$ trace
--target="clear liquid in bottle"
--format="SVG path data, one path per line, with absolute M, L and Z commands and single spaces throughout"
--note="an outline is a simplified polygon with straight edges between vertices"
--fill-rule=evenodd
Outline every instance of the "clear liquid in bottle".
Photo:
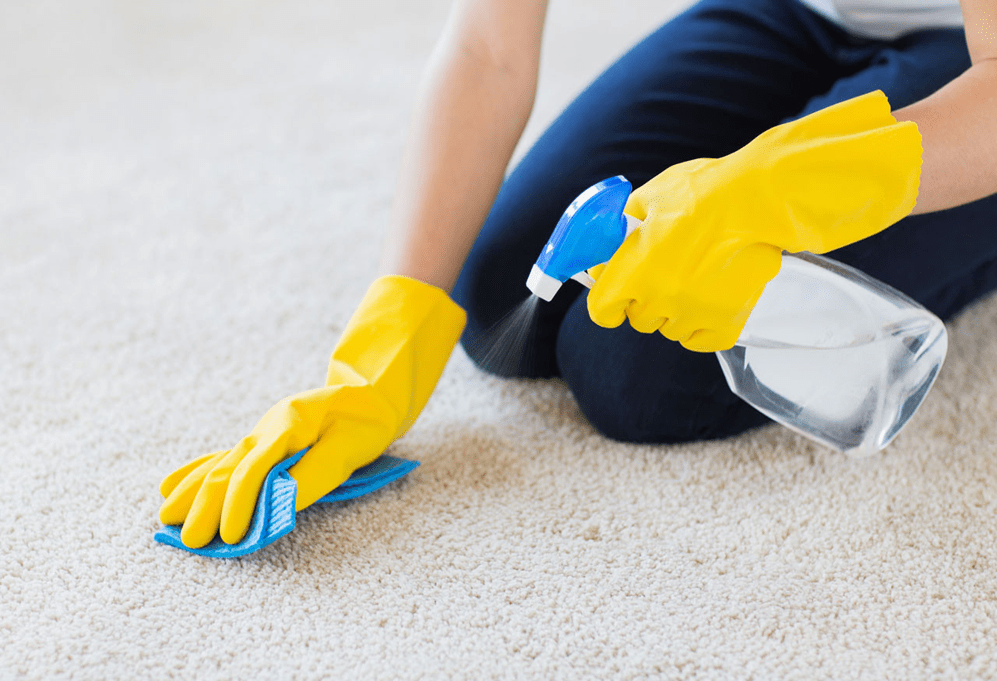
M 717 353 L 730 389 L 770 418 L 820 443 L 854 456 L 869 455 L 886 447 L 915 413 L 930 389 L 942 365 L 947 349 L 947 335 L 943 322 L 911 298 L 853 268 L 812 254 L 784 255 L 781 271 L 766 287 L 734 348 Z

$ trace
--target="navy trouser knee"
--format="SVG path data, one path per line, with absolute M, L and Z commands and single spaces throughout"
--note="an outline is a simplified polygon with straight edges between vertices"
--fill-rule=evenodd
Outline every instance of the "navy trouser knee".
M 626 323 L 614 329 L 599 328 L 589 319 L 584 298 L 579 297 L 565 316 L 557 342 L 557 356 L 560 373 L 570 387 L 582 413 L 601 434 L 616 440 L 644 443 L 676 443 L 725 437 L 768 422 L 767 418 L 728 390 L 716 355 L 691 352 L 655 333 L 643 334 L 635 331 Z

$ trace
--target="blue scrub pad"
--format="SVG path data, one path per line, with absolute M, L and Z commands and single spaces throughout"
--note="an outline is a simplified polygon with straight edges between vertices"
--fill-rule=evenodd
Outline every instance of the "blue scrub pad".
M 227 558 L 242 556 L 256 551 L 272 543 L 294 529 L 296 522 L 295 502 L 296 498 L 296 481 L 286 472 L 308 451 L 307 447 L 271 469 L 263 484 L 249 529 L 241 541 L 235 544 L 226 544 L 217 536 L 207 545 L 198 549 L 189 548 L 182 543 L 179 525 L 165 526 L 153 536 L 156 541 L 204 556 Z M 318 500 L 318 502 L 332 502 L 353 499 L 374 491 L 405 475 L 420 465 L 417 461 L 383 455 L 371 463 L 355 471 L 351 477 L 336 489 Z

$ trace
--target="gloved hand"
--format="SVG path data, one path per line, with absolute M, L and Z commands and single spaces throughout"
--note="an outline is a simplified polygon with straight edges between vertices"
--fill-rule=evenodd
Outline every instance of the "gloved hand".
M 165 524 L 183 524 L 181 539 L 190 548 L 201 548 L 219 534 L 229 545 L 240 541 L 248 529 L 260 489 L 271 467 L 310 444 L 312 448 L 288 471 L 297 483 L 296 511 L 305 508 L 343 483 L 355 470 L 373 461 L 396 439 L 408 430 L 427 402 L 464 327 L 466 315 L 441 289 L 407 277 L 392 275 L 375 280 L 347 326 L 331 357 L 325 386 L 289 397 L 275 404 L 235 448 L 200 457 L 171 473 L 161 482 L 160 492 L 167 498 L 160 508 L 160 520 Z
M 736 152 L 720 159 L 697 159 L 668 168 L 632 194 L 624 211 L 644 222 L 608 261 L 587 298 L 591 320 L 604 327 L 617 327 L 628 317 L 634 330 L 647 333 L 657 330 L 689 349 L 706 352 L 732 348 L 767 282 L 779 272 L 782 251 L 824 253 L 876 234 L 910 213 L 916 202 L 921 168 L 921 137 L 914 122 L 897 123 L 885 95 L 878 90 L 770 129 Z

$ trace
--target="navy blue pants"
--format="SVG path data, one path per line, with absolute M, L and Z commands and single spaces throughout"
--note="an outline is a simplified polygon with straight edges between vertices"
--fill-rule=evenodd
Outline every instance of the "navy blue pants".
M 971 66 L 962 29 L 923 30 L 891 42 L 856 38 L 793 0 L 704 0 L 648 36 L 594 81 L 557 119 L 507 178 L 453 292 L 470 317 L 462 342 L 471 358 L 483 365 L 486 332 L 526 298 L 526 277 L 563 210 L 578 193 L 599 180 L 621 173 L 638 187 L 672 164 L 700 157 L 719 157 L 735 151 L 772 126 L 880 88 L 896 110 L 931 94 Z M 610 438 L 635 442 L 671 443 L 728 436 L 769 421 L 729 391 L 715 355 L 691 352 L 657 334 L 638 334 L 626 323 L 616 329 L 601 329 L 589 319 L 582 287 L 570 280 L 550 303 L 541 303 L 521 362 L 506 373 L 531 377 L 563 377 L 592 425 Z M 830 257 L 854 266 L 910 295 L 944 319 L 997 287 L 997 199 L 997 195 L 950 210 L 909 217 L 877 235 L 833 252 Z

